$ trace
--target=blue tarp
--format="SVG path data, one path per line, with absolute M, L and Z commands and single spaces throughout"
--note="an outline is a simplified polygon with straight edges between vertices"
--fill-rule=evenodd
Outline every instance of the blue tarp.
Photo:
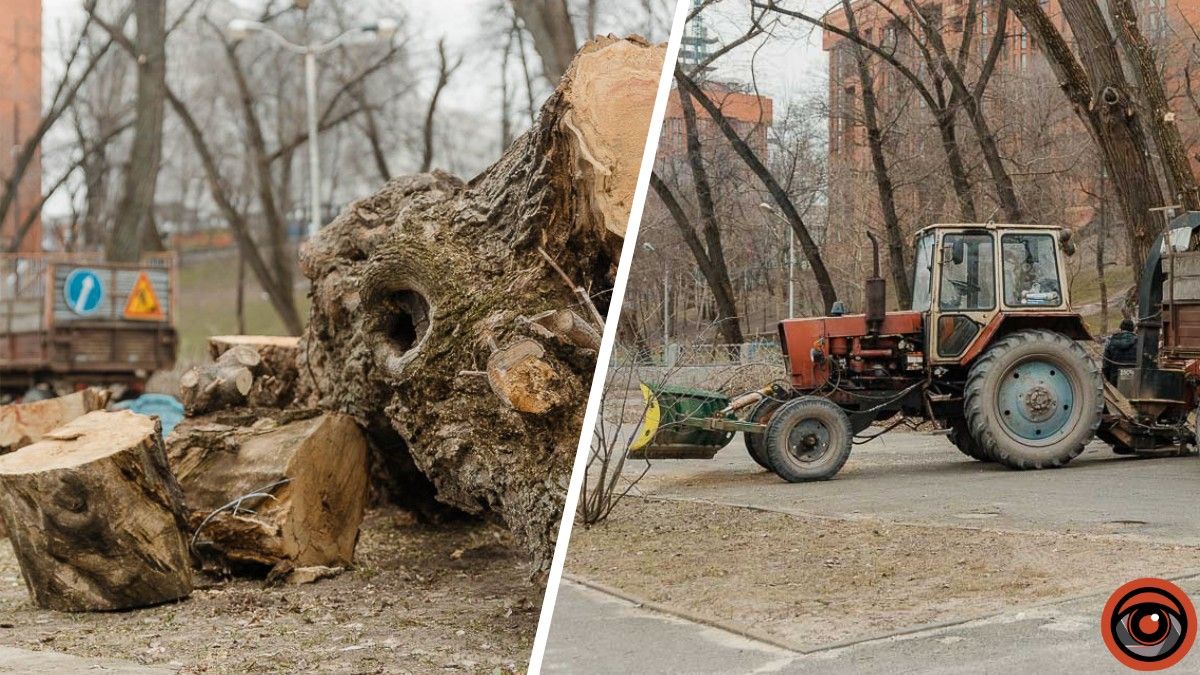
M 181 403 L 174 397 L 160 394 L 145 394 L 135 399 L 120 402 L 112 406 L 113 409 L 127 409 L 138 414 L 158 417 L 161 423 L 163 436 L 168 435 L 171 431 L 184 417 L 184 409 Z

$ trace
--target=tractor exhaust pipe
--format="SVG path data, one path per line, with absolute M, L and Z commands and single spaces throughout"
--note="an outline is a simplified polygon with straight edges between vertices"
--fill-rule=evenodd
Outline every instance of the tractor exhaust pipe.
M 864 289 L 865 295 L 865 315 L 867 330 L 870 335 L 879 335 L 886 315 L 886 283 L 880 274 L 880 261 L 879 244 L 874 234 L 868 231 L 867 236 L 871 241 L 873 252 L 873 275 L 866 280 Z

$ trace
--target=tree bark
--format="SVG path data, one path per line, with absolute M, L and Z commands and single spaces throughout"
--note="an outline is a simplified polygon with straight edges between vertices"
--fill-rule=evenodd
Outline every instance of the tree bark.
M 166 76 L 166 4 L 160 0 L 135 0 L 133 4 L 137 24 L 136 59 L 138 66 L 134 135 L 126 170 L 124 190 L 115 217 L 113 230 L 106 253 L 109 260 L 127 262 L 139 261 L 147 228 L 154 226 L 152 217 L 158 172 L 161 160 Z
M 432 480 L 438 500 L 467 512 L 500 516 L 529 549 L 535 571 L 548 569 L 597 350 L 542 333 L 531 319 L 549 310 L 573 309 L 581 316 L 590 316 L 573 287 L 587 288 L 603 313 L 615 273 L 665 51 L 637 40 L 601 38 L 585 46 L 542 111 L 536 125 L 513 144 L 494 165 L 467 183 L 442 172 L 394 178 L 379 193 L 353 203 L 305 248 L 301 269 L 313 282 L 311 316 L 299 347 L 302 397 L 354 417 L 365 428 L 383 421 L 402 442 L 391 446 Z M 543 354 L 530 356 L 554 374 L 552 400 L 543 412 L 523 412 L 495 395 L 484 368 L 494 353 L 528 339 L 539 343 Z M 545 260 L 542 251 L 571 279 L 569 284 Z
M 8 527 L 14 551 L 32 599 L 37 606 L 62 611 L 106 611 L 148 606 L 187 597 L 192 589 L 181 492 L 165 461 L 158 420 L 125 411 L 111 413 L 98 410 L 79 418 L 46 435 L 41 442 L 0 457 L 0 512 Z
M 1159 154 L 1172 194 L 1185 211 L 1200 211 L 1200 188 L 1192 171 L 1187 153 L 1176 122 L 1176 116 L 1169 104 L 1162 77 L 1158 69 L 1155 54 L 1138 27 L 1137 16 L 1130 0 L 1112 0 L 1109 6 L 1113 26 L 1126 55 L 1148 114 L 1143 117 L 1159 150 Z
M 764 185 L 790 224 L 810 265 L 827 312 L 837 299 L 836 290 L 816 244 L 786 191 L 779 183 L 750 146 L 739 135 L 717 105 L 693 81 L 676 66 L 675 77 L 681 88 L 700 104 L 719 127 L 739 156 Z

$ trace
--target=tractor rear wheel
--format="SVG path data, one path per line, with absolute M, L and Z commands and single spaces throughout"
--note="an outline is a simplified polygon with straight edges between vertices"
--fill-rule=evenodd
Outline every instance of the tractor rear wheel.
M 744 432 L 743 437 L 748 453 L 757 464 L 768 470 L 773 470 L 769 463 L 765 447 L 765 432 L 761 433 Z M 785 402 L 774 398 L 766 398 L 755 405 L 747 417 L 747 421 L 762 424 L 766 423 L 773 413 Z
M 1047 330 L 1025 330 L 1008 335 L 994 344 L 971 368 L 965 389 L 964 406 L 969 430 L 982 451 L 994 460 L 1012 468 L 1037 469 L 1062 466 L 1080 454 L 1095 434 L 1100 422 L 1104 403 L 1101 373 L 1096 364 L 1076 342 L 1061 334 Z
M 953 422 L 947 437 L 962 453 L 973 459 L 984 462 L 990 462 L 994 461 L 981 447 L 972 436 L 965 419 L 958 419 Z
M 838 405 L 827 399 L 813 396 L 805 396 L 785 403 L 769 419 L 764 441 L 768 463 L 775 473 L 789 482 L 797 482 L 829 479 L 841 469 L 850 454 L 853 434 L 848 416 Z

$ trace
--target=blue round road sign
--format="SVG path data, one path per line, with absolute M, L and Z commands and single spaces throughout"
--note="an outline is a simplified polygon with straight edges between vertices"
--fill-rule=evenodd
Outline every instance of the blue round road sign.
M 68 309 L 79 315 L 88 315 L 94 313 L 101 305 L 104 298 L 104 288 L 99 276 L 92 269 L 80 268 L 69 273 L 64 284 L 64 296 Z

